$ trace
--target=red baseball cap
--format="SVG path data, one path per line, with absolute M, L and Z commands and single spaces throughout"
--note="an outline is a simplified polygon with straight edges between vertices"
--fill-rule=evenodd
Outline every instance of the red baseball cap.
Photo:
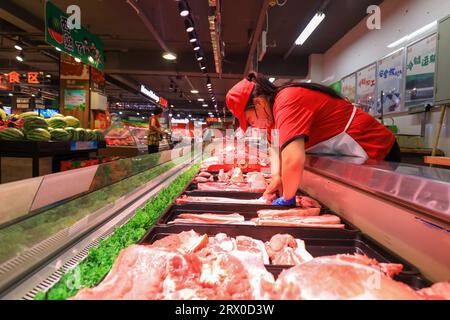
M 244 111 L 254 89 L 255 83 L 250 81 L 246 79 L 243 79 L 234 86 L 227 94 L 226 99 L 227 107 L 239 121 L 241 129 L 245 132 L 248 126 Z

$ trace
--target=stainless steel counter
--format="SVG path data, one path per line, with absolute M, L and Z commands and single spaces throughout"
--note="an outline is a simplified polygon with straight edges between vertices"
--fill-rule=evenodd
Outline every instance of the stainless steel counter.
M 428 215 L 450 224 L 450 170 L 405 164 L 369 161 L 362 164 L 359 158 L 343 157 L 330 157 L 308 156 L 306 163 L 307 170 L 320 174 L 376 195 L 390 201 L 407 207 L 423 214 Z

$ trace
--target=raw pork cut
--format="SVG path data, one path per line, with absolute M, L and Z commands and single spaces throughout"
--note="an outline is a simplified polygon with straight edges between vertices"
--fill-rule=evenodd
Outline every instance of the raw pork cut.
M 270 204 L 267 200 L 263 198 L 255 199 L 236 199 L 232 198 L 214 197 L 204 197 L 188 196 L 184 195 L 177 199 L 176 198 L 176 203 L 180 204 L 193 202 L 194 203 L 217 203 L 240 204 L 246 204 L 265 205 Z
M 198 176 L 196 177 L 195 177 L 193 181 L 196 183 L 200 183 L 213 182 L 214 180 L 214 178 L 212 176 L 208 178 L 202 176 Z
M 273 265 L 297 265 L 309 261 L 313 259 L 312 255 L 306 250 L 305 246 L 304 241 L 295 238 L 290 235 L 286 234 L 279 234 L 274 236 L 265 244 L 267 252 L 269 256 L 270 260 Z
M 233 214 L 214 214 L 207 213 L 203 214 L 181 214 L 177 216 L 177 218 L 167 224 L 186 223 L 192 223 L 213 224 L 241 224 L 245 222 L 245 217 L 237 213 Z
M 196 188 L 201 191 L 231 191 L 250 192 L 261 193 L 265 191 L 265 187 L 261 188 L 261 184 L 239 183 L 233 183 L 213 182 L 207 182 L 203 183 L 199 183 Z
M 297 206 L 302 207 L 321 208 L 321 205 L 315 200 L 309 197 L 305 196 L 297 196 L 296 198 Z
M 338 256 L 321 257 L 317 258 L 284 271 L 280 275 L 277 281 L 278 292 L 277 297 L 284 300 L 300 299 L 329 300 L 354 299 L 377 299 L 386 300 L 393 299 L 397 300 L 404 299 L 412 300 L 422 298 L 415 291 L 404 283 L 398 282 L 387 276 L 374 265 L 368 264 L 367 260 L 372 260 L 364 256 L 358 255 L 351 256 L 347 255 L 336 255 Z
M 192 230 L 191 231 L 187 231 L 167 236 L 165 238 L 155 241 L 152 245 L 152 247 L 159 247 L 171 250 L 176 250 L 180 251 L 184 253 L 191 253 L 199 250 L 205 247 L 208 243 L 208 235 L 201 235 Z
M 341 224 L 341 221 L 339 217 L 335 215 L 325 214 L 326 215 L 314 216 L 289 216 L 257 218 L 252 220 L 256 225 L 267 226 L 288 226 L 323 228 L 336 228 L 341 229 L 345 228 L 345 224 Z
M 284 210 L 280 209 L 270 209 L 258 210 L 257 213 L 259 218 L 264 219 L 271 219 L 289 217 L 299 217 L 316 216 L 320 215 L 320 208 L 309 208 L 305 209 L 301 208 L 296 208 L 292 209 L 288 209 Z
M 418 291 L 419 294 L 426 299 L 443 300 L 450 300 L 450 281 L 446 281 L 448 282 L 441 282 L 433 284 L 431 287 L 422 289 Z

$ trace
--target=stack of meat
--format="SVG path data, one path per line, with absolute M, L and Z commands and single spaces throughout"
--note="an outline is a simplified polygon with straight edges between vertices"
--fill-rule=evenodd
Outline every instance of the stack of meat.
M 182 195 L 180 198 L 176 199 L 176 203 L 180 204 L 189 203 L 214 203 L 231 204 L 264 205 L 270 205 L 271 201 L 263 197 L 256 199 L 241 199 L 221 197 L 192 196 Z M 315 200 L 305 196 L 296 196 L 296 203 L 298 207 L 313 208 L 321 208 L 320 204 Z
M 244 175 L 240 168 L 235 168 L 226 173 L 222 168 L 218 175 L 218 182 L 214 182 L 214 178 L 212 174 L 204 171 L 199 173 L 197 177 L 194 180 L 198 185 L 197 189 L 201 191 L 230 191 L 253 192 L 263 192 L 266 190 L 267 184 L 265 176 L 261 173 L 257 172 L 252 172 Z
M 382 264 L 363 255 L 342 255 L 313 258 L 306 250 L 302 241 L 286 235 L 276 235 L 266 244 L 249 237 L 240 236 L 233 239 L 222 233 L 211 238 L 191 231 L 169 236 L 147 246 L 133 245 L 122 251 L 119 255 L 107 277 L 96 288 L 80 290 L 73 299 L 186 299 L 341 299 L 450 299 L 450 283 L 439 283 L 429 288 L 416 291 L 405 284 L 391 279 L 403 268 L 399 264 Z M 270 261 L 297 265 L 282 272 L 276 281 L 263 265 Z

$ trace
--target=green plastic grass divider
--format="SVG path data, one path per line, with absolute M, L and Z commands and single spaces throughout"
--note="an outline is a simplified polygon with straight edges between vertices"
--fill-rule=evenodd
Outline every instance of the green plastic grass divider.
M 67 272 L 51 289 L 46 292 L 40 292 L 35 296 L 35 300 L 64 300 L 76 295 L 81 288 L 90 288 L 96 286 L 107 274 L 110 270 L 120 251 L 129 246 L 138 242 L 144 235 L 157 221 L 159 217 L 164 211 L 184 189 L 188 183 L 192 180 L 199 168 L 197 163 L 178 177 L 168 186 L 161 191 L 155 196 L 151 198 L 144 208 L 136 210 L 136 214 L 127 223 L 120 227 L 116 228 L 115 232 L 109 237 L 101 241 L 98 247 L 91 249 L 87 257 L 75 268 Z

